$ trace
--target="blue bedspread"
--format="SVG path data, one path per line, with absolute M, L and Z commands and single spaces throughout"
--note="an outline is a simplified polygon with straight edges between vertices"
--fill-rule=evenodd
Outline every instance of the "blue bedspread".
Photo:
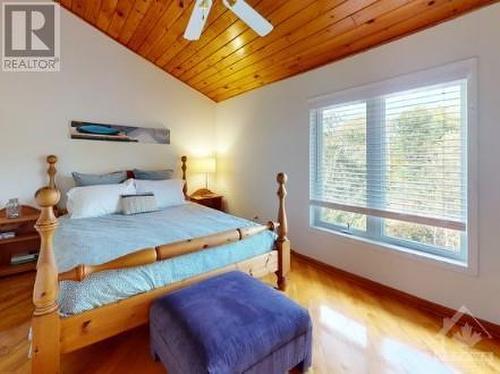
M 119 215 L 82 219 L 61 218 L 54 242 L 55 255 L 59 271 L 66 271 L 79 264 L 100 264 L 140 249 L 181 240 L 203 236 L 232 229 L 254 225 L 253 222 L 194 204 L 189 203 L 155 212 L 131 216 Z M 61 313 L 65 315 L 76 314 L 178 281 L 268 252 L 272 250 L 275 237 L 274 233 L 267 231 L 241 241 L 144 266 L 120 270 L 109 271 L 93 274 L 81 282 L 65 281 L 61 282 L 59 300 Z

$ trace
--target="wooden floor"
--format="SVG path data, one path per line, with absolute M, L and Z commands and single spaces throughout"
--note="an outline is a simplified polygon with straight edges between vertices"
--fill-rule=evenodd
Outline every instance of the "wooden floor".
M 327 272 L 299 259 L 294 259 L 288 295 L 309 309 L 313 318 L 314 334 L 313 373 L 420 373 L 424 374 L 447 373 L 500 373 L 500 341 L 491 339 L 481 341 L 472 348 L 450 337 L 445 337 L 439 334 L 442 324 L 441 319 L 415 309 L 388 297 L 365 290 L 351 284 L 344 278 Z M 152 361 L 148 351 L 148 327 L 142 327 L 63 357 L 63 373 L 165 373 L 161 365 Z M 0 280 L 0 373 L 29 373 L 27 336 L 31 311 L 31 292 L 33 273 Z

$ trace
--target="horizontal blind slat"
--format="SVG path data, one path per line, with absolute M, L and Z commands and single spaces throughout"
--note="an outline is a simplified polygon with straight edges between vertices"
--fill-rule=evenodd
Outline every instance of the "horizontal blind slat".
M 438 227 L 465 229 L 467 199 L 465 194 L 467 173 L 463 159 L 466 146 L 463 129 L 462 87 L 464 80 L 397 93 L 382 97 L 331 106 L 314 110 L 311 123 L 318 119 L 319 123 L 315 125 L 314 136 L 321 140 L 311 146 L 311 166 L 315 171 L 311 183 L 311 201 L 332 206 L 343 207 L 351 213 L 354 209 L 375 214 L 386 218 L 401 219 L 401 214 L 409 222 L 426 220 L 433 223 Z M 373 138 L 373 133 L 384 134 L 379 138 Z

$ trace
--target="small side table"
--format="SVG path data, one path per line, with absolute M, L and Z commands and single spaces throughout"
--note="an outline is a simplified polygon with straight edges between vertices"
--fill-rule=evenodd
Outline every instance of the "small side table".
M 0 277 L 33 270 L 36 268 L 36 257 L 34 255 L 38 253 L 40 246 L 40 238 L 34 227 L 40 213 L 38 209 L 28 206 L 23 205 L 21 211 L 20 217 L 12 219 L 7 219 L 5 209 L 0 210 L 0 232 L 15 232 L 15 237 L 4 239 L 0 239 Z
M 190 197 L 190 201 L 197 203 L 201 205 L 221 211 L 223 211 L 223 197 L 222 195 L 214 194 L 207 194 L 205 195 L 191 195 Z

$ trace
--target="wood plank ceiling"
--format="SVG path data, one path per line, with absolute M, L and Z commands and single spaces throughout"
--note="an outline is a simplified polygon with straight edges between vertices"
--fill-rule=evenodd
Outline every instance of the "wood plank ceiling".
M 199 41 L 191 42 L 184 39 L 183 34 L 194 4 L 194 0 L 60 0 L 61 5 L 117 41 L 210 98 L 218 102 L 262 86 L 315 68 L 441 22 L 499 0 L 246 0 L 274 25 L 274 30 L 264 38 L 260 37 L 223 6 L 222 0 L 215 0 L 205 29 Z

